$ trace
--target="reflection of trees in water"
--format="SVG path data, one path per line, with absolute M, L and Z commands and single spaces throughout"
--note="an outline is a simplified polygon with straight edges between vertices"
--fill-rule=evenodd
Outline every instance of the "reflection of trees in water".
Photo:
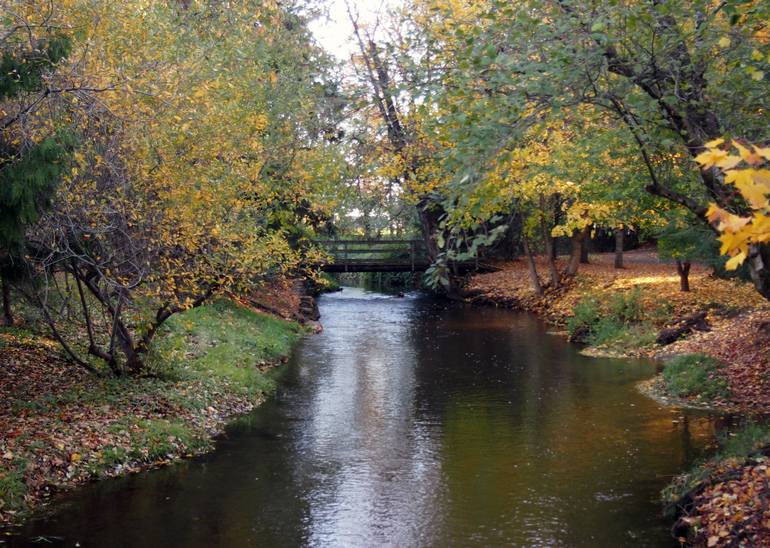
M 507 540 L 526 544 L 543 540 L 589 538 L 603 530 L 609 535 L 644 525 L 662 533 L 666 529 L 657 523 L 656 497 L 666 478 L 687 466 L 696 450 L 710 437 L 711 425 L 707 419 L 689 419 L 686 426 L 672 423 L 671 414 L 637 392 L 633 383 L 649 376 L 654 370 L 651 364 L 632 360 L 594 360 L 579 355 L 575 347 L 545 333 L 542 324 L 527 316 L 513 314 L 507 311 L 455 309 L 443 314 L 432 322 L 415 325 L 416 340 L 438 339 L 441 344 L 426 344 L 418 358 L 418 391 L 432 392 L 432 411 L 444 420 L 443 468 L 452 503 L 446 524 L 456 528 L 447 538 L 461 538 L 470 524 L 495 530 L 509 528 Z M 607 527 L 607 510 L 625 510 L 612 518 L 616 524 Z M 530 531 L 524 523 L 534 524 Z

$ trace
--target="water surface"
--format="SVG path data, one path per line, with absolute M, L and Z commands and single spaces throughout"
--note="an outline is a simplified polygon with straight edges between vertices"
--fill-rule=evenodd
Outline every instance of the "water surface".
M 72 493 L 51 515 L 31 521 L 10 545 L 47 546 L 123 547 L 378 546 L 673 546 L 666 521 L 659 516 L 658 493 L 672 475 L 689 465 L 713 435 L 714 423 L 705 417 L 666 410 L 635 391 L 635 383 L 654 374 L 654 365 L 642 361 L 589 359 L 578 354 L 577 348 L 550 334 L 533 316 L 488 308 L 474 308 L 413 296 L 396 298 L 349 288 L 320 300 L 325 332 L 304 340 L 291 361 L 276 398 L 232 425 L 214 453 L 167 468 L 91 485 Z

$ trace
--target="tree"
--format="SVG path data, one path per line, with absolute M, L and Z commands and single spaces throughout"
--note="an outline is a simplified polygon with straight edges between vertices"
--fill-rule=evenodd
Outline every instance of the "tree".
M 427 192 L 421 187 L 425 184 L 424 171 L 424 154 L 419 127 L 419 118 L 415 116 L 415 96 L 407 104 L 407 113 L 403 112 L 404 106 L 399 100 L 399 96 L 404 90 L 394 78 L 391 68 L 398 65 L 397 61 L 387 54 L 393 48 L 380 46 L 375 42 L 375 37 L 359 24 L 358 17 L 348 4 L 348 13 L 359 49 L 358 61 L 355 65 L 358 69 L 360 79 L 367 89 L 370 100 L 383 127 L 388 151 L 392 158 L 391 173 L 387 174 L 391 180 L 397 181 L 404 192 L 408 194 L 408 200 L 415 205 L 429 257 L 434 262 L 438 259 L 441 247 L 436 238 L 440 218 L 442 214 L 440 204 Z M 442 274 L 440 278 L 450 282 L 449 277 Z
M 2 288 L 2 323 L 9 326 L 14 324 L 10 292 L 11 283 L 20 279 L 24 273 L 24 260 L 26 241 L 26 230 L 37 221 L 43 210 L 49 206 L 56 186 L 64 171 L 73 139 L 64 132 L 46 131 L 50 135 L 31 133 L 23 125 L 24 118 L 40 103 L 40 98 L 29 100 L 30 95 L 43 94 L 42 99 L 46 97 L 46 83 L 51 71 L 67 56 L 70 48 L 69 38 L 59 35 L 51 34 L 31 41 L 18 28 L 5 33 L 0 41 L 0 104 L 3 113 L 13 112 L 4 117 L 0 126 L 0 284 Z
M 72 360 L 90 370 L 120 375 L 141 373 L 156 333 L 170 317 L 222 294 L 248 296 L 266 282 L 307 271 L 323 257 L 308 241 L 314 229 L 332 216 L 336 195 L 333 188 L 343 173 L 344 160 L 336 143 L 339 101 L 327 56 L 312 41 L 303 13 L 296 4 L 252 1 L 232 4 L 206 2 L 158 3 L 72 0 L 51 5 L 56 11 L 49 13 L 46 1 L 19 11 L 20 28 L 39 29 L 43 19 L 57 28 L 78 28 L 67 70 L 61 70 L 60 92 L 45 110 L 28 117 L 27 124 L 44 128 L 64 121 L 76 127 L 82 141 L 60 183 L 53 205 L 28 232 L 30 267 L 36 278 L 26 292 Z
M 769 52 L 766 26 L 769 4 L 758 1 L 715 3 L 707 0 L 642 3 L 598 3 L 588 0 L 534 0 L 513 3 L 497 0 L 475 3 L 479 25 L 471 26 L 448 2 L 424 1 L 446 19 L 439 25 L 425 25 L 425 29 L 454 45 L 448 49 L 454 57 L 443 71 L 444 108 L 436 122 L 451 127 L 449 139 L 457 180 L 472 184 L 481 177 L 467 175 L 489 167 L 481 158 L 495 157 L 502 148 L 512 147 L 545 112 L 564 112 L 587 105 L 606 111 L 634 142 L 634 156 L 647 173 L 646 191 L 687 210 L 705 222 L 710 201 L 723 210 L 737 214 L 744 210 L 744 203 L 712 170 L 690 171 L 684 178 L 668 177 L 662 157 L 674 157 L 679 166 L 706 150 L 705 144 L 725 132 L 737 132 L 759 142 L 766 137 L 770 107 L 763 78 Z M 758 292 L 770 299 L 770 254 L 765 243 L 756 243 L 756 255 L 763 259 L 749 263 Z M 452 110 L 454 104 L 467 106 Z
M 690 291 L 689 274 L 692 262 L 697 261 L 717 268 L 721 263 L 718 252 L 718 247 L 713 237 L 713 233 L 706 224 L 698 220 L 689 219 L 685 216 L 680 215 L 671 220 L 667 226 L 658 234 L 658 254 L 663 259 L 675 261 L 677 272 L 680 278 L 680 290 L 684 292 Z

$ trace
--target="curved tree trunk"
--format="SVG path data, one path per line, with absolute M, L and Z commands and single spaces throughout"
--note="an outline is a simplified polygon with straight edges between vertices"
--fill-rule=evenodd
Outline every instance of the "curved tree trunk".
M 543 222 L 541 226 L 543 233 L 543 237 L 545 245 L 545 253 L 549 268 L 550 279 L 551 287 L 556 288 L 560 287 L 560 277 L 556 263 L 555 256 L 556 258 L 555 250 L 554 239 Z
M 590 235 L 590 228 L 588 232 L 585 236 L 581 243 L 580 264 L 590 264 L 589 259 Z
M 439 219 L 441 212 L 437 211 L 440 207 L 426 198 L 423 198 L 417 205 L 418 215 L 428 256 L 431 263 L 435 262 L 439 254 L 438 246 L 436 242 L 435 235 L 438 231 Z
M 757 291 L 766 299 L 770 300 L 770 244 L 757 245 L 749 246 L 749 254 L 748 265 L 751 278 Z

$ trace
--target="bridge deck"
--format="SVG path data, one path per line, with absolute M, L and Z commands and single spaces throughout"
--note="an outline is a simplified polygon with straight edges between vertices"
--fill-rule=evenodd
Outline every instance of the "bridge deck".
M 319 240 L 315 242 L 328 252 L 334 261 L 321 265 L 322 271 L 335 273 L 350 272 L 424 272 L 431 264 L 425 247 L 425 243 L 421 240 Z M 453 264 L 455 268 L 462 273 L 479 269 L 486 269 L 474 261 Z

